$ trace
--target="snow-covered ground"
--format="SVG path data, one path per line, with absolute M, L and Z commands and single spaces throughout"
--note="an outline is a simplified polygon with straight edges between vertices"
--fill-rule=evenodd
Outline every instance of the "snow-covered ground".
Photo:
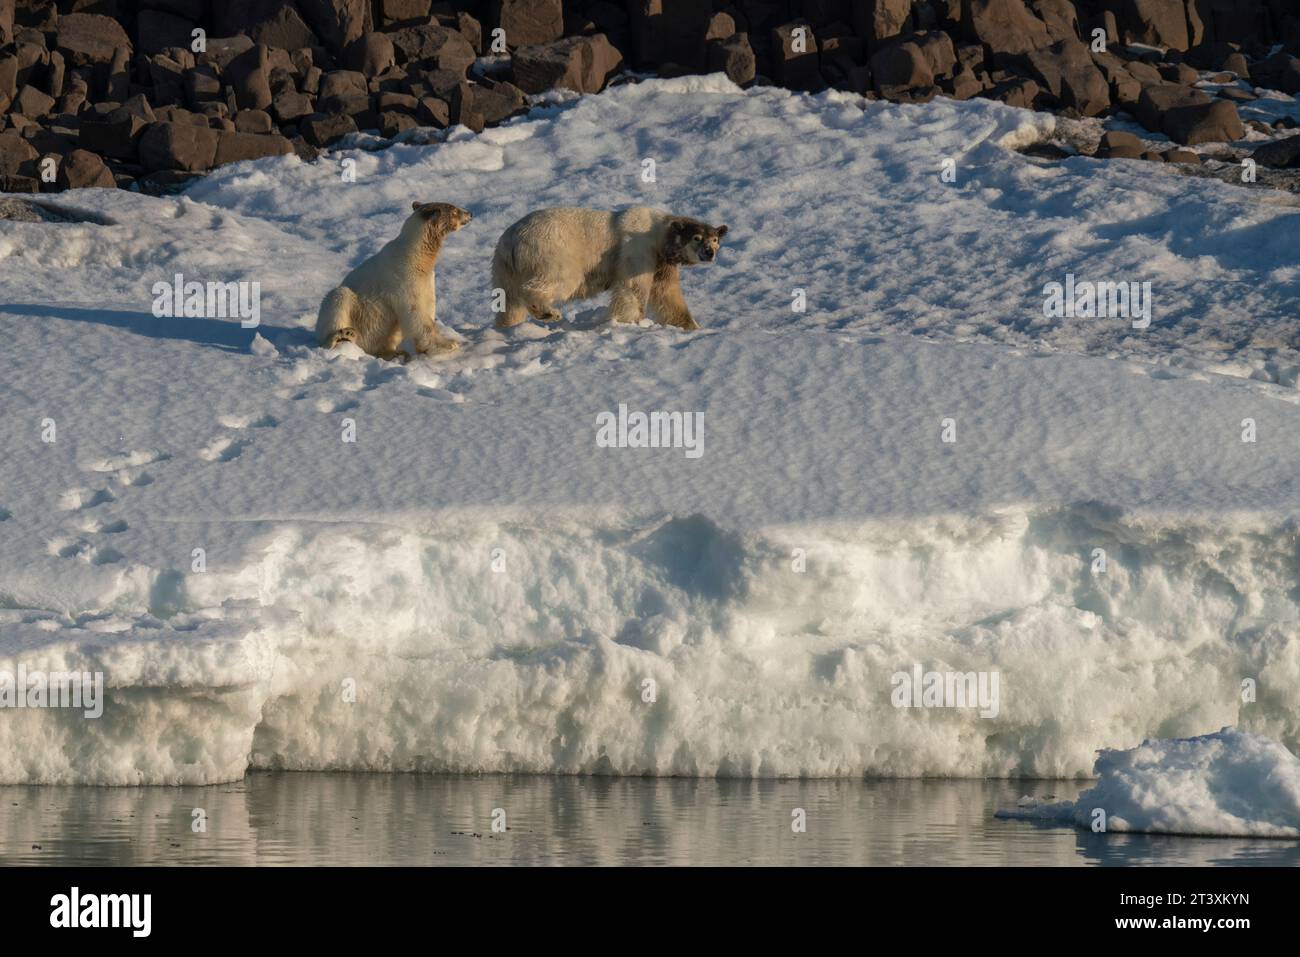
M 480 135 L 332 154 L 312 165 L 291 156 L 222 168 L 176 199 L 92 189 L 49 200 L 109 222 L 0 224 L 0 437 L 0 668 L 103 671 L 109 694 L 102 718 L 57 709 L 0 711 L 0 782 L 195 783 L 235 779 L 252 767 L 565 771 L 714 775 L 1089 775 L 1095 749 L 1239 726 L 1300 747 L 1300 350 L 1299 208 L 1291 195 L 1184 176 L 1159 164 L 1034 160 L 1014 150 L 1050 133 L 1053 118 L 979 100 L 908 106 L 732 87 L 717 77 L 646 82 L 559 104 Z M 598 302 L 571 305 L 559 327 L 492 330 L 488 265 L 497 235 L 528 209 L 561 204 L 611 207 L 644 203 L 731 226 L 717 265 L 686 270 L 682 283 L 702 331 L 606 327 Z M 310 332 L 321 295 L 396 233 L 413 200 L 453 202 L 474 212 L 473 224 L 448 239 L 438 266 L 439 320 L 464 338 L 459 354 L 401 364 L 315 348 Z M 152 316 L 153 283 L 186 280 L 260 282 L 262 323 Z M 1076 280 L 1151 282 L 1152 321 L 1044 317 L 1044 285 Z M 703 451 L 596 447 L 596 416 L 620 408 L 701 414 Z M 998 673 L 998 712 L 894 707 L 891 677 L 912 670 Z

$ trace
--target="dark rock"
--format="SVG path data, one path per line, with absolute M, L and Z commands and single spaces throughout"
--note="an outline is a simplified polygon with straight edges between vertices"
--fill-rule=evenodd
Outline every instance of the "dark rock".
M 281 124 L 295 121 L 314 112 L 314 106 L 312 97 L 295 91 L 288 91 L 276 96 L 272 104 L 271 111 L 277 122 Z
M 365 75 L 356 71 L 344 70 L 336 70 L 326 73 L 322 78 L 319 91 L 319 95 L 322 99 L 339 96 L 356 95 L 356 94 L 367 95 L 369 91 Z
M 1203 92 L 1192 88 L 1170 85 L 1153 85 L 1144 87 L 1138 101 L 1135 115 L 1139 122 L 1147 129 L 1154 132 L 1163 132 L 1163 114 L 1172 108 L 1208 104 L 1212 99 Z
M 414 117 L 407 113 L 392 111 L 384 111 L 379 114 L 379 131 L 382 136 L 389 139 L 394 138 L 406 130 L 416 128 L 418 124 Z
M 1120 24 L 1125 42 L 1134 42 L 1178 50 L 1187 50 L 1190 45 L 1187 20 L 1187 11 L 1183 0 L 1123 0 Z
M 213 167 L 220 134 L 206 125 L 199 126 L 189 123 L 160 121 L 147 127 L 139 141 L 139 156 L 141 164 L 148 170 L 175 170 L 189 172 L 203 172 Z
M 507 47 L 511 49 L 521 46 L 544 44 L 560 39 L 564 32 L 564 17 L 562 0 L 492 0 L 493 20 L 504 31 Z
M 629 0 L 634 61 L 639 67 L 652 68 L 671 62 L 686 72 L 699 72 L 705 68 L 707 53 L 705 39 L 712 16 L 710 5 L 699 0 Z M 751 22 L 750 29 L 769 29 L 779 25 L 777 21 L 769 23 Z
M 871 72 L 877 91 L 882 93 L 893 88 L 908 88 L 928 86 L 933 83 L 934 77 L 929 65 L 919 46 L 911 41 L 880 46 L 871 57 Z
M 239 54 L 231 60 L 226 71 L 228 81 L 235 94 L 237 107 L 241 110 L 267 110 L 273 99 L 270 83 L 269 51 L 265 45 L 258 44 Z
M 450 125 L 450 113 L 447 101 L 433 96 L 425 96 L 420 99 L 415 116 L 421 125 L 434 127 L 442 129 Z
M 239 132 L 257 134 L 271 133 L 274 127 L 271 116 L 263 110 L 257 109 L 241 109 L 234 116 L 235 129 Z
M 474 50 L 460 33 L 437 24 L 430 24 L 421 26 L 409 27 L 393 32 L 390 36 L 394 46 L 402 55 L 405 62 L 416 63 L 428 68 L 448 69 L 464 77 L 476 58 Z
M 784 87 L 803 90 L 814 89 L 820 85 L 818 48 L 811 23 L 786 23 L 771 30 L 771 58 L 774 79 Z
M 375 29 L 370 0 L 298 0 L 298 7 L 304 19 L 314 32 L 336 56 L 343 54 L 350 44 L 366 33 Z
M 218 100 L 221 95 L 221 82 L 214 67 L 207 65 L 201 65 L 184 72 L 184 83 L 185 101 L 191 109 L 197 108 L 202 102 Z
M 209 63 L 215 66 L 224 73 L 235 59 L 250 50 L 256 45 L 248 36 L 239 35 L 234 37 L 220 38 L 207 38 L 205 52 L 196 55 L 196 61 L 200 63 Z
M 724 72 L 732 82 L 740 86 L 748 85 L 754 80 L 756 73 L 756 58 L 746 33 L 736 33 L 724 40 L 713 42 L 708 45 L 708 71 L 713 72 Z
M 55 105 L 55 99 L 30 84 L 23 87 L 14 99 L 11 108 L 11 112 L 35 119 L 48 115 Z
M 394 44 L 387 34 L 371 32 L 365 34 L 349 45 L 347 53 L 347 64 L 350 69 L 361 73 L 368 77 L 379 75 L 396 64 Z
M 1274 168 L 1300 168 L 1300 134 L 1261 145 L 1254 150 L 1251 156 L 1258 164 Z
M 995 84 L 991 89 L 985 91 L 984 96 L 991 99 L 999 100 L 1012 106 L 1028 109 L 1032 109 L 1035 101 L 1041 92 L 1037 83 L 1029 78 L 1014 77 Z
M 1185 165 L 1201 165 L 1202 162 L 1200 156 L 1196 152 L 1189 150 L 1174 148 L 1163 153 L 1163 159 L 1167 162 Z
M 1216 100 L 1210 103 L 1176 107 L 1169 109 L 1162 116 L 1162 131 L 1176 142 L 1183 145 L 1194 145 L 1207 142 L 1221 142 L 1237 140 L 1245 137 L 1245 131 L 1235 107 L 1230 101 Z
M 1049 36 L 1053 42 L 1080 39 L 1080 35 L 1077 10 L 1071 0 L 1031 0 L 1031 8 L 1045 24 Z
M 255 42 L 271 47 L 287 50 L 318 45 L 318 39 L 304 21 L 295 6 L 280 0 L 221 0 L 212 5 L 213 32 L 221 36 L 247 35 Z
M 38 151 L 14 131 L 0 132 L 0 175 L 32 177 L 36 175 L 36 161 L 39 156 Z
M 60 160 L 57 167 L 56 182 L 63 189 L 96 187 L 101 188 L 115 188 L 117 184 L 112 174 L 99 156 L 84 149 L 74 149 Z
M 131 48 L 130 40 L 121 25 L 110 17 L 95 14 L 73 13 L 59 18 L 55 44 L 68 63 L 73 66 L 81 66 L 112 62 L 116 50 L 125 49 L 129 52 Z
M 600 91 L 608 79 L 621 66 L 622 57 L 602 33 L 591 36 L 570 37 L 553 43 L 516 48 L 512 57 L 514 81 L 523 92 L 536 94 L 557 87 L 584 93 L 595 93 Z
M 279 135 L 267 135 L 224 130 L 219 133 L 213 165 L 219 166 L 238 161 L 255 159 L 292 153 L 293 149 L 288 139 Z
M 300 133 L 307 142 L 316 147 L 323 147 L 349 134 L 357 131 L 357 125 L 351 116 L 343 113 L 317 114 L 303 119 L 298 124 Z
M 972 42 L 981 43 L 996 55 L 1021 55 L 1050 46 L 1053 42 L 1045 24 L 1031 13 L 1022 0 L 962 0 L 962 31 L 965 38 Z
M 195 27 L 195 22 L 157 10 L 146 9 L 140 11 L 136 19 L 136 49 L 148 56 L 170 47 L 188 48 L 192 41 L 192 31 Z
M 1110 107 L 1110 87 L 1094 63 L 1087 46 L 1078 40 L 1065 40 L 1046 49 L 1030 51 L 1025 56 L 1035 80 L 1064 106 L 1072 108 L 1086 116 L 1099 115 Z
M 527 107 L 525 92 L 511 83 L 487 80 L 473 86 L 473 110 L 482 115 L 486 124 L 497 124 L 510 117 L 526 111 Z
M 1112 149 L 1122 147 L 1140 150 L 1144 149 L 1141 139 L 1134 134 L 1122 131 L 1111 130 L 1103 134 L 1100 140 L 1101 148 Z
M 148 59 L 148 70 L 153 92 L 152 100 L 159 104 L 172 104 L 184 100 L 184 72 L 180 64 L 163 55 L 157 55 Z
M 881 42 L 911 31 L 913 0 L 856 0 L 852 6 L 852 19 L 854 32 L 866 40 L 869 48 L 874 51 Z

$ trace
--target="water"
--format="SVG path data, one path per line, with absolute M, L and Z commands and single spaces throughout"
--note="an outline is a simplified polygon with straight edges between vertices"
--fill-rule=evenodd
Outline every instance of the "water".
M 149 865 L 458 865 L 470 864 L 687 865 L 1132 865 L 1300 865 L 1300 842 L 1106 834 L 993 819 L 994 810 L 1012 806 L 1021 794 L 1072 800 L 1089 783 L 1076 781 L 886 780 L 753 781 L 488 775 L 463 776 L 302 773 L 254 773 L 233 785 L 176 788 L 0 787 L 0 864 Z M 791 811 L 799 807 L 807 812 L 807 833 L 791 832 Z M 509 831 L 494 835 L 491 825 L 494 808 L 504 808 Z M 195 808 L 206 814 L 206 833 L 192 830 Z

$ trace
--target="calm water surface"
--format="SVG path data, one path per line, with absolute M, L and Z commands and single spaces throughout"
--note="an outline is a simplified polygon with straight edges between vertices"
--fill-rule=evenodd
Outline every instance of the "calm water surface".
M 544 865 L 815 865 L 1300 865 L 1300 842 L 1286 841 L 1108 835 L 992 818 L 1023 794 L 1072 800 L 1088 782 L 922 781 L 736 781 L 484 775 L 465 776 L 299 773 L 254 773 L 234 785 L 170 788 L 0 787 L 0 863 L 99 865 Z M 504 808 L 509 831 L 494 835 L 490 825 L 494 809 Z M 791 831 L 791 811 L 799 807 L 807 812 L 807 833 Z M 207 832 L 191 830 L 196 807 L 206 812 Z

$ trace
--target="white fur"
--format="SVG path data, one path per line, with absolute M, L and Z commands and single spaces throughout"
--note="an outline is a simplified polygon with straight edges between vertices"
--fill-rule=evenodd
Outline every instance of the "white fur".
M 342 284 L 329 292 L 321 303 L 316 328 L 318 342 L 328 349 L 343 341 L 352 341 L 368 354 L 389 358 L 397 354 L 405 338 L 417 353 L 455 350 L 457 341 L 439 334 L 435 326 L 436 306 L 436 282 L 433 269 L 442 237 L 470 220 L 467 212 L 439 204 L 456 223 L 439 223 L 438 217 L 429 217 L 417 209 L 405 222 L 399 236 L 347 274 Z
M 505 292 L 505 309 L 496 318 L 499 327 L 516 326 L 530 316 L 542 322 L 561 319 L 554 305 L 611 291 L 609 318 L 617 322 L 640 322 L 649 310 L 659 322 L 689 329 L 698 328 L 682 297 L 677 267 L 702 261 L 690 250 L 670 264 L 662 260 L 670 244 L 673 224 L 686 218 L 642 206 L 618 212 L 571 208 L 542 209 L 530 213 L 504 231 L 496 247 L 492 267 L 493 286 Z

